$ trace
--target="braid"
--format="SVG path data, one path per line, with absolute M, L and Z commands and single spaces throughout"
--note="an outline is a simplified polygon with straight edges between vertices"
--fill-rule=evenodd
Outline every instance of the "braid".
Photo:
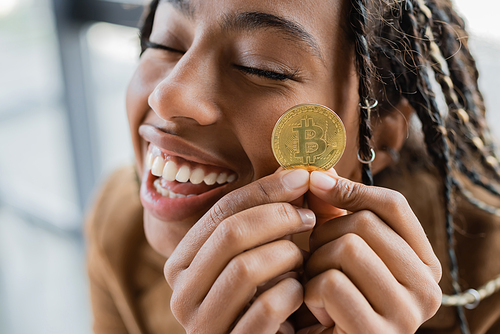
M 447 132 L 433 93 L 429 75 L 429 65 L 425 60 L 425 51 L 429 50 L 431 45 L 422 46 L 416 41 L 420 40 L 428 43 L 431 41 L 418 34 L 419 26 L 415 15 L 413 1 L 407 0 L 401 18 L 401 26 L 411 47 L 415 77 L 413 79 L 416 85 L 415 94 L 407 95 L 407 99 L 414 108 L 422 124 L 422 128 L 428 152 L 435 163 L 443 179 L 443 193 L 445 201 L 445 219 L 448 247 L 448 253 L 450 260 L 450 271 L 453 288 L 456 294 L 462 292 L 459 283 L 458 264 L 455 251 L 455 246 L 452 201 L 453 178 L 451 174 L 450 149 L 447 138 Z M 462 334 L 469 333 L 468 327 L 462 307 L 457 307 Z M 430 24 L 427 20 L 423 19 L 424 26 Z M 415 1 L 417 7 L 422 13 L 419 3 Z M 425 33 L 426 29 L 420 30 Z
M 470 120 L 472 124 L 476 129 L 482 142 L 487 146 L 493 145 L 492 138 L 489 132 L 484 115 L 485 115 L 484 101 L 477 84 L 478 74 L 475 62 L 469 51 L 466 43 L 466 39 L 457 34 L 465 29 L 463 21 L 454 13 L 448 8 L 449 15 L 446 10 L 438 8 L 436 5 L 431 4 L 435 18 L 438 22 L 450 22 L 455 24 L 456 28 L 449 24 L 440 24 L 437 28 L 441 35 L 441 51 L 447 62 L 450 72 L 450 76 L 457 92 L 460 92 L 461 96 L 464 101 L 463 106 L 471 111 Z M 477 149 L 482 150 L 483 146 L 478 141 Z M 496 174 L 500 173 L 498 169 L 494 173 Z M 463 69 L 469 69 L 467 72 Z
M 422 0 L 418 0 L 417 4 L 420 11 L 420 21 L 427 25 L 425 32 L 425 40 L 430 46 L 430 57 L 433 62 L 432 67 L 435 73 L 436 79 L 443 91 L 449 110 L 449 118 L 454 124 L 465 128 L 464 132 L 469 133 L 471 138 L 479 138 L 477 130 L 473 128 L 469 122 L 469 116 L 466 111 L 462 108 L 455 92 L 453 82 L 449 75 L 447 63 L 442 54 L 434 39 L 431 28 L 432 24 L 432 13 Z M 473 182 L 489 191 L 495 195 L 500 196 L 500 193 L 477 173 L 472 168 L 468 168 L 462 161 L 461 157 L 456 155 L 456 161 L 458 165 L 458 169 Z M 485 160 L 491 160 L 490 156 L 480 155 Z M 453 183 L 459 183 L 455 179 Z M 448 127 L 452 128 L 452 123 Z M 474 143 L 474 139 L 469 141 Z
M 372 136 L 372 131 L 370 122 L 371 118 L 371 110 L 370 106 L 371 94 L 371 80 L 373 69 L 373 65 L 370 56 L 368 44 L 366 36 L 367 16 L 364 0 L 351 0 L 352 7 L 350 17 L 354 36 L 356 55 L 356 62 L 359 74 L 359 86 L 360 108 L 359 131 L 359 156 L 364 160 L 369 160 L 372 156 L 371 142 Z M 366 184 L 373 185 L 373 178 L 369 163 L 362 163 L 362 181 Z
M 430 44 L 432 64 L 436 77 L 442 89 L 449 108 L 448 128 L 458 127 L 463 129 L 456 129 L 461 133 L 468 134 L 465 136 L 461 136 L 457 143 L 457 149 L 455 161 L 459 170 L 475 184 L 480 186 L 497 196 L 500 196 L 499 192 L 495 187 L 490 184 L 489 180 L 483 177 L 471 167 L 466 167 L 465 160 L 461 158 L 466 156 L 462 141 L 467 140 L 466 144 L 474 151 L 478 151 L 483 164 L 493 169 L 495 178 L 500 179 L 498 172 L 498 161 L 493 155 L 494 149 L 487 150 L 482 141 L 480 135 L 486 133 L 486 129 L 476 129 L 470 121 L 470 115 L 463 109 L 455 92 L 454 82 L 450 77 L 450 73 L 447 63 L 442 54 L 440 49 L 435 42 L 430 27 L 426 31 L 426 39 Z M 432 14 L 430 10 L 423 2 L 423 0 L 419 0 L 418 2 L 422 11 L 422 16 L 426 22 L 432 22 Z M 477 69 L 475 69 L 468 79 L 474 81 L 477 88 Z M 474 108 L 473 99 L 469 98 L 467 103 Z M 479 113 L 475 112 L 484 120 L 484 112 Z M 472 92 L 467 87 L 468 92 L 466 96 L 472 96 Z M 467 57 L 471 57 L 466 47 L 462 48 L 467 51 Z M 482 96 L 477 94 L 482 106 Z M 466 195 L 467 200 L 472 198 Z M 465 73 L 460 74 L 465 78 Z M 459 183 L 455 179 L 453 183 Z M 475 124 L 481 124 L 476 121 Z

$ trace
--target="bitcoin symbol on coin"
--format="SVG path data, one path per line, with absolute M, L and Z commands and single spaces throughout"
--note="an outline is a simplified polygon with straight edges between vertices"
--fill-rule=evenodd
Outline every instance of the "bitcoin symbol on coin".
M 298 142 L 299 152 L 295 154 L 295 157 L 301 158 L 303 164 L 314 164 L 317 157 L 324 153 L 326 149 L 326 142 L 322 139 L 323 131 L 321 127 L 315 125 L 312 118 L 301 119 L 301 127 L 294 127 L 293 130 L 298 132 Z
M 333 111 L 324 106 L 313 104 L 304 104 L 293 107 L 283 114 L 277 122 L 274 128 L 272 138 L 272 146 L 273 152 L 277 160 L 283 168 L 303 168 L 310 171 L 315 170 L 328 170 L 340 160 L 346 145 L 345 129 L 341 120 Z

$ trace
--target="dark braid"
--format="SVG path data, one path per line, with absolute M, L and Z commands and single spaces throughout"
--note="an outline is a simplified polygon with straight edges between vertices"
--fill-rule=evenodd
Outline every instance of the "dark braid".
M 431 62 L 432 67 L 435 73 L 436 79 L 439 83 L 443 91 L 444 96 L 449 107 L 449 122 L 448 127 L 451 128 L 458 126 L 464 127 L 466 132 L 470 133 L 473 138 L 478 138 L 477 130 L 473 128 L 469 121 L 469 117 L 467 113 L 462 107 L 454 89 L 454 85 L 449 72 L 446 61 L 443 56 L 440 49 L 435 42 L 432 30 L 433 23 L 432 13 L 422 0 L 416 1 L 416 9 L 420 12 L 419 21 L 422 26 L 421 30 L 425 32 L 423 40 L 429 45 Z M 499 192 L 479 175 L 476 171 L 462 163 L 462 157 L 457 154 L 464 151 L 460 147 L 460 143 L 459 141 L 454 161 L 458 162 L 458 169 L 474 183 L 486 189 L 495 195 L 500 196 Z M 477 75 L 475 75 L 475 80 L 477 80 Z M 455 179 L 453 183 L 458 183 Z M 473 95 L 470 91 L 469 95 Z
M 456 258 L 454 232 L 452 201 L 453 179 L 451 174 L 450 151 L 447 139 L 447 132 L 431 87 L 428 64 L 425 60 L 427 55 L 423 52 L 430 50 L 429 44 L 425 44 L 425 50 L 418 41 L 430 42 L 418 31 L 425 33 L 426 29 L 419 26 L 414 9 L 414 2 L 406 0 L 405 8 L 402 12 L 401 21 L 401 27 L 408 41 L 412 51 L 413 69 L 412 73 L 417 73 L 410 82 L 415 84 L 414 94 L 408 94 L 406 97 L 415 110 L 422 124 L 422 128 L 428 152 L 435 163 L 443 179 L 443 192 L 445 200 L 445 219 L 448 247 L 448 253 L 450 260 L 450 271 L 453 289 L 456 294 L 460 293 L 461 289 L 459 284 L 458 263 Z M 461 329 L 463 334 L 469 333 L 468 327 L 462 307 L 457 307 Z M 427 20 L 423 20 L 424 25 L 428 24 Z
M 461 103 L 464 108 L 471 111 L 469 116 L 470 120 L 466 125 L 469 126 L 468 132 L 473 137 L 467 142 L 473 151 L 477 151 L 479 153 L 484 165 L 490 168 L 492 172 L 492 176 L 497 177 L 500 173 L 500 168 L 494 159 L 488 159 L 488 157 L 495 155 L 496 151 L 484 116 L 484 102 L 481 93 L 479 92 L 477 83 L 478 75 L 474 60 L 470 54 L 465 40 L 456 35 L 458 29 L 464 30 L 464 22 L 454 13 L 448 13 L 434 4 L 432 4 L 434 18 L 440 22 L 451 22 L 455 24 L 456 28 L 449 24 L 440 23 L 436 30 L 442 34 L 441 39 L 442 42 L 440 48 L 442 53 L 448 64 L 450 77 L 453 84 L 453 89 L 460 93 L 463 100 Z
M 367 20 L 366 6 L 363 0 L 351 0 L 352 7 L 350 15 L 350 19 L 354 35 L 356 62 L 359 74 L 359 88 L 360 106 L 359 129 L 359 155 L 364 161 L 372 159 L 372 152 L 371 141 L 372 137 L 371 120 L 371 109 L 369 107 L 373 100 L 371 94 L 371 82 L 373 67 L 369 51 L 366 32 Z M 362 180 L 364 184 L 373 185 L 373 177 L 369 163 L 362 163 Z
M 457 150 L 462 152 L 461 157 L 457 156 L 454 160 L 458 169 L 474 183 L 484 188 L 493 194 L 499 196 L 498 191 L 482 178 L 472 165 L 467 163 L 467 159 L 460 158 L 467 155 L 462 153 L 468 150 L 476 152 L 482 162 L 482 169 L 490 169 L 490 177 L 500 180 L 498 160 L 495 156 L 496 147 L 495 147 L 485 123 L 484 112 L 484 102 L 481 94 L 477 89 L 478 73 L 473 59 L 466 44 L 457 42 L 450 33 L 451 28 L 447 25 L 445 30 L 440 26 L 436 29 L 446 36 L 447 43 L 442 43 L 441 49 L 434 43 L 432 35 L 427 37 L 434 45 L 431 57 L 434 61 L 433 66 L 436 73 L 436 78 L 441 86 L 449 108 L 450 115 L 447 126 L 452 129 L 459 127 L 464 129 L 457 129 L 459 133 L 466 133 L 456 142 Z M 451 45 L 459 51 L 454 57 L 449 56 L 447 62 L 440 50 L 447 50 L 448 55 L 453 51 L 445 47 L 446 44 Z M 448 15 L 441 9 L 436 8 L 434 12 L 438 19 L 447 19 Z M 454 20 L 461 29 L 464 25 L 463 21 L 454 14 Z M 464 98 L 461 102 L 454 89 L 463 92 Z M 470 116 L 464 109 L 468 107 L 474 111 Z M 463 70 L 467 61 L 472 71 Z M 457 67 L 457 70 L 443 68 L 448 65 Z M 429 16 L 428 21 L 433 19 Z M 474 91 L 468 87 L 475 88 Z

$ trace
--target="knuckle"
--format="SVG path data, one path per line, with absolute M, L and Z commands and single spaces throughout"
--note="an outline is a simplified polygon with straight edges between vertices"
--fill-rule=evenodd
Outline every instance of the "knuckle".
M 344 273 L 343 275 L 340 271 L 333 269 L 331 269 L 323 274 L 322 276 L 322 280 L 321 284 L 323 289 L 321 290 L 325 291 L 329 291 L 334 295 L 339 291 L 340 291 L 344 288 L 343 284 L 344 280 Z
M 243 237 L 243 232 L 239 223 L 239 222 L 235 216 L 231 216 L 226 219 L 217 227 L 216 232 L 214 236 L 216 238 L 218 244 L 223 245 L 225 244 L 230 245 L 237 245 Z
M 287 203 L 277 203 L 276 206 L 275 211 L 277 215 L 278 219 L 280 219 L 280 221 L 296 221 L 298 218 L 298 214 L 296 210 L 291 204 Z
M 174 261 L 169 258 L 166 262 L 163 269 L 164 276 L 168 284 L 171 286 L 174 284 L 175 278 L 175 272 L 173 262 Z
M 407 298 L 402 297 L 401 305 L 405 305 L 398 309 L 399 311 L 396 317 L 396 323 L 399 323 L 400 332 L 408 332 L 409 330 L 416 331 L 419 326 L 433 316 L 437 311 L 441 305 L 441 299 L 442 293 L 439 285 L 430 278 L 428 282 L 423 282 L 422 286 L 412 294 L 401 294 Z
M 185 268 L 181 266 L 175 256 L 170 256 L 165 263 L 163 270 L 164 276 L 168 284 L 172 287 L 174 286 L 176 281 L 178 277 Z
M 177 320 L 182 324 L 186 324 L 188 319 L 188 315 L 187 317 L 188 312 L 186 302 L 186 296 L 184 292 L 176 290 L 172 293 L 170 301 L 170 306 L 172 313 Z
M 393 190 L 387 190 L 386 196 L 388 205 L 389 205 L 388 210 L 393 210 L 397 212 L 401 211 L 401 208 L 407 209 L 409 206 L 408 202 L 405 196 L 401 193 L 397 191 Z
M 432 278 L 429 278 L 429 282 L 426 285 L 425 289 L 422 289 L 422 293 L 421 297 L 422 301 L 422 305 L 423 315 L 422 313 L 423 320 L 427 320 L 433 316 L 441 306 L 442 294 L 441 288 L 439 286 Z
M 359 219 L 364 223 L 366 224 L 373 223 L 373 221 L 378 220 L 379 220 L 379 218 L 376 214 L 369 210 L 363 210 L 356 213 L 359 215 Z
M 435 281 L 436 283 L 440 281 L 442 277 L 442 267 L 440 262 L 438 258 L 434 254 L 434 257 L 430 264 L 428 265 L 434 279 L 434 283 Z
M 440 307 L 441 307 L 442 297 L 442 291 L 439 285 L 435 282 L 434 282 L 432 291 L 429 306 L 430 304 L 429 311 L 430 311 L 426 320 L 430 318 L 435 314 L 436 314 Z
M 264 316 L 268 318 L 274 318 L 272 319 L 280 318 L 280 314 L 282 309 L 282 305 L 277 305 L 277 303 L 272 299 L 265 295 L 262 295 L 260 299 L 259 297 L 255 302 L 260 311 L 260 313 Z
M 363 211 L 356 212 L 355 229 L 357 231 L 361 233 L 366 232 L 371 233 L 378 228 L 377 223 L 380 219 L 376 214 L 371 211 L 367 210 L 361 210 Z
M 354 204 L 358 201 L 359 195 L 363 190 L 364 185 L 360 184 L 344 179 L 340 179 L 337 181 L 339 192 L 340 200 L 344 203 L 350 204 Z
M 359 236 L 353 233 L 348 233 L 340 238 L 341 246 L 341 252 L 343 256 L 351 261 L 362 257 L 362 252 L 365 246 L 366 246 L 366 242 Z
M 253 276 L 253 272 L 251 263 L 246 256 L 241 255 L 232 259 L 229 263 L 227 267 L 228 273 L 231 279 L 237 281 L 245 281 L 249 278 Z

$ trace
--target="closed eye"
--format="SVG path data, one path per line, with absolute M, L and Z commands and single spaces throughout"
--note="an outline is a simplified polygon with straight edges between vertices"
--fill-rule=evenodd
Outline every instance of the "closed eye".
M 272 71 L 259 69 L 258 68 L 248 67 L 240 65 L 234 65 L 237 69 L 245 73 L 269 79 L 280 81 L 284 81 L 289 79 L 293 79 L 297 72 L 291 73 L 292 74 L 284 73 L 280 73 Z
M 185 51 L 180 50 L 173 48 L 160 44 L 152 42 L 148 40 L 145 43 L 146 48 L 150 48 L 163 50 L 176 53 L 183 54 L 181 55 L 185 54 Z

